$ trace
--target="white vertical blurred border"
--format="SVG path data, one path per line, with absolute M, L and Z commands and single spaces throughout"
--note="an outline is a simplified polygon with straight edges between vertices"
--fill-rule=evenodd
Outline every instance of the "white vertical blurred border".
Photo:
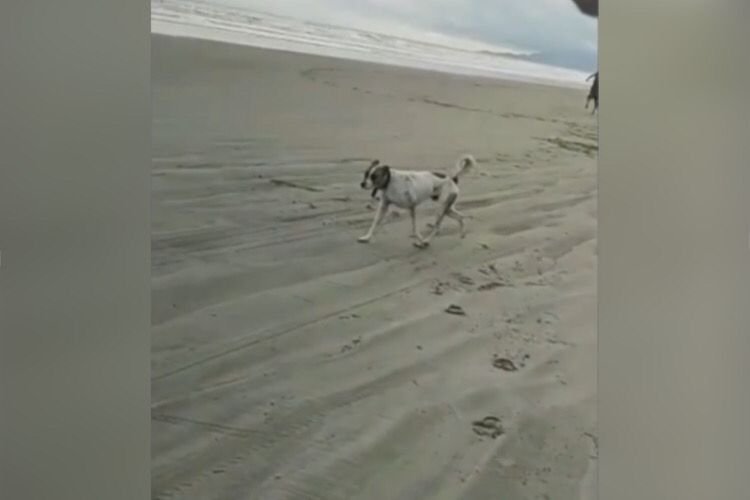
M 150 196 L 151 144 L 149 3 L 114 0 L 71 0 L 63 2 L 20 0 L 3 2 L 0 17 L 0 243 L 4 259 L 0 275 L 0 498 L 24 500 L 136 500 L 150 497 L 150 264 Z
M 750 392 L 747 387 L 750 352 L 750 255 L 747 248 L 750 223 L 750 182 L 748 112 L 748 3 L 740 0 L 635 0 L 601 2 L 599 17 L 600 60 L 599 251 L 599 427 L 600 439 L 599 498 L 608 500 L 715 499 L 750 498 L 746 479 L 750 460 Z

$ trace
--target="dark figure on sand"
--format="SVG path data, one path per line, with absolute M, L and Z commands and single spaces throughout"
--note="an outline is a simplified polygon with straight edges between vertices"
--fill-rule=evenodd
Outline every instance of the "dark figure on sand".
M 596 18 L 598 18 L 598 0 L 572 0 L 583 14 Z M 592 114 L 598 110 L 598 72 L 596 72 L 587 79 L 587 81 L 594 78 L 586 103 L 586 109 L 588 109 L 588 105 L 590 101 L 594 100 L 594 108 Z
M 587 82 L 593 78 L 593 82 L 586 100 L 586 109 L 588 109 L 589 104 L 593 99 L 594 103 L 592 114 L 598 110 L 598 71 L 588 77 Z

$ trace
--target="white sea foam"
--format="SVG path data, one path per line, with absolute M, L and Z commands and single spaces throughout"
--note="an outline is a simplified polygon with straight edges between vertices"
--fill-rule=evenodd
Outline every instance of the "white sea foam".
M 151 4 L 151 32 L 160 34 L 203 39 L 262 48 L 281 50 L 452 73 L 577 87 L 582 86 L 587 75 L 579 71 L 540 64 L 521 59 L 529 52 L 434 34 L 417 39 L 309 22 L 215 4 L 182 0 L 153 0 Z

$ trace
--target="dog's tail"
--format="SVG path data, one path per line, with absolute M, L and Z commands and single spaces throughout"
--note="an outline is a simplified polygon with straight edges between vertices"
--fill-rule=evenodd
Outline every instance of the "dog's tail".
M 460 157 L 457 161 L 454 169 L 451 176 L 455 183 L 457 182 L 459 177 L 463 175 L 469 170 L 476 167 L 477 163 L 474 157 L 469 154 L 467 154 Z

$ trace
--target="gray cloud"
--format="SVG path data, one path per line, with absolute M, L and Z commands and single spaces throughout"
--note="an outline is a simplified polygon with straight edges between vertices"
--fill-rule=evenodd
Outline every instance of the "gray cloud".
M 597 21 L 581 14 L 570 0 L 214 0 L 223 3 L 252 8 L 313 21 L 352 26 L 357 28 L 403 35 L 409 33 L 416 37 L 423 33 L 435 33 L 462 37 L 481 42 L 531 50 L 539 53 L 533 59 L 542 62 L 586 71 L 596 67 Z

